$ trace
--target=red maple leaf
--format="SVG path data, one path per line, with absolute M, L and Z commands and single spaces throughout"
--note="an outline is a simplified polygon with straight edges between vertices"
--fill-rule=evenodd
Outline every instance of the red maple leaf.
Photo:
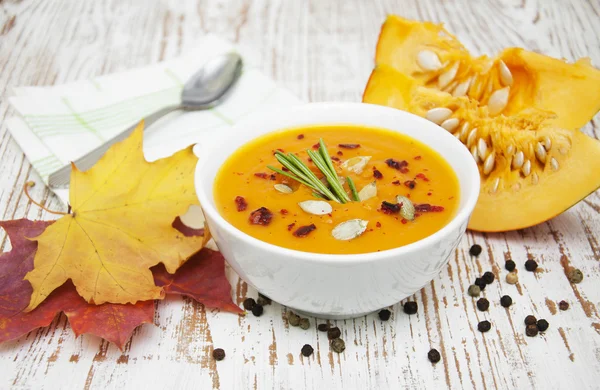
M 59 312 L 64 312 L 76 336 L 86 333 L 93 334 L 112 342 L 122 349 L 135 328 L 144 323 L 152 323 L 154 315 L 154 301 L 144 301 L 133 304 L 108 304 L 97 305 L 89 304 L 80 296 L 70 281 L 54 291 L 41 305 L 31 312 L 22 312 L 28 305 L 32 290 L 30 283 L 22 278 L 33 268 L 33 260 L 38 243 L 25 238 L 38 236 L 53 221 L 31 221 L 22 219 L 11 221 L 0 221 L 0 227 L 5 229 L 10 239 L 12 247 L 11 251 L 0 255 L 0 342 L 15 339 L 37 328 L 48 326 Z M 232 302 L 231 295 L 231 287 L 224 274 L 225 265 L 224 259 L 220 253 L 206 248 L 191 257 L 175 274 L 168 274 L 162 265 L 153 269 L 156 284 L 164 287 L 166 294 L 186 295 L 210 307 L 217 307 L 229 312 L 242 313 L 241 309 Z M 203 235 L 203 229 L 190 229 L 182 233 L 192 235 Z

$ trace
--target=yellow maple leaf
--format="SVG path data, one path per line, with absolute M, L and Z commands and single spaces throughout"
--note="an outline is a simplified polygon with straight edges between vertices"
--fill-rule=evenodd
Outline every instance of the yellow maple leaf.
M 34 269 L 24 277 L 32 284 L 33 291 L 27 311 L 33 310 L 55 289 L 71 278 L 79 294 L 90 303 L 101 304 L 107 302 L 123 304 L 164 297 L 164 291 L 155 285 L 152 273 L 148 268 L 163 262 L 168 272 L 173 273 L 193 254 L 200 250 L 208 237 L 186 237 L 172 226 L 175 217 L 184 213 L 191 204 L 197 204 L 193 180 L 197 158 L 190 147 L 169 157 L 150 163 L 144 159 L 142 147 L 143 121 L 127 139 L 111 147 L 93 168 L 85 172 L 78 171 L 73 164 L 69 196 L 72 211 L 47 228 L 42 234 L 34 239 L 38 241 L 38 248 L 34 260 Z

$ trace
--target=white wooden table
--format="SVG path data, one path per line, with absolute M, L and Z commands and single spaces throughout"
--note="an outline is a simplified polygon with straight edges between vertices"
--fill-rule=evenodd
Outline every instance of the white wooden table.
M 139 327 L 123 352 L 94 336 L 74 337 L 64 316 L 59 316 L 49 328 L 37 330 L 16 341 L 0 345 L 0 388 L 226 388 L 314 388 L 325 389 L 406 388 L 598 388 L 600 384 L 600 270 L 600 197 L 597 192 L 561 216 L 533 228 L 504 234 L 468 234 L 442 274 L 412 298 L 419 303 L 419 314 L 408 317 L 397 304 L 390 322 L 381 322 L 376 315 L 336 322 L 348 347 L 342 355 L 330 352 L 326 337 L 315 329 L 314 318 L 308 331 L 289 327 L 282 317 L 284 308 L 276 304 L 267 307 L 263 317 L 243 317 L 209 310 L 190 300 L 177 298 L 158 303 L 155 324 Z M 387 13 L 397 13 L 409 18 L 442 21 L 474 52 L 492 54 L 507 46 L 518 46 L 571 60 L 588 55 L 597 67 L 600 63 L 600 4 L 599 0 L 407 1 L 207 1 L 195 0 L 133 1 L 4 0 L 0 2 L 0 90 L 4 96 L 13 86 L 57 84 L 166 60 L 194 47 L 197 38 L 208 31 L 255 48 L 262 57 L 262 70 L 306 101 L 358 101 L 372 66 L 377 33 Z M 3 97 L 0 103 L 0 219 L 51 219 L 22 194 L 22 185 L 29 180 L 40 181 L 3 124 L 12 113 Z M 502 280 L 487 287 L 484 295 L 492 302 L 489 312 L 477 312 L 474 300 L 465 293 L 469 284 L 486 270 L 493 270 Z M 544 336 L 525 337 L 523 319 L 529 313 L 548 320 L 551 326 Z M 518 263 L 520 283 L 514 287 L 505 283 L 504 259 L 511 257 Z M 55 209 L 61 205 L 42 185 L 32 189 L 33 196 Z M 236 302 L 257 294 L 231 274 Z M 586 278 L 580 285 L 570 285 L 564 271 L 568 264 L 582 269 Z M 217 363 L 209 356 L 213 346 L 226 349 L 227 359 Z M 433 346 L 442 353 L 442 361 L 434 366 L 427 360 L 427 353 Z M 536 259 L 543 270 L 535 274 L 523 270 L 527 258 Z M 485 248 L 479 259 L 468 256 L 468 249 L 474 241 Z M 488 318 L 494 326 L 486 335 L 477 331 L 477 322 Z M 508 293 L 516 303 L 508 310 L 499 306 L 499 298 Z M 300 349 L 305 342 L 315 346 L 314 356 L 301 358 Z M 567 312 L 557 311 L 557 302 L 564 299 L 572 305 Z M 584 130 L 597 134 L 600 128 L 598 120 Z M 2 232 L 3 251 L 11 248 Z

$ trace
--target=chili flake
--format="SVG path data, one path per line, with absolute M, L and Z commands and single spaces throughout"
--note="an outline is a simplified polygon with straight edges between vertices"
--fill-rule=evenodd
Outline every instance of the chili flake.
M 254 173 L 254 176 L 264 179 L 266 179 L 270 176 L 267 173 L 263 172 L 256 172 L 258 173 Z
M 264 207 L 261 207 L 250 214 L 249 220 L 251 224 L 267 226 L 271 222 L 273 215 L 270 210 Z
M 404 182 L 404 185 L 409 188 L 412 189 L 414 189 L 416 185 L 416 182 L 413 180 L 408 180 Z
M 376 227 L 380 228 L 381 226 L 381 224 L 378 220 L 376 223 Z
M 299 138 L 299 140 L 304 138 L 304 135 L 303 134 L 299 134 L 297 137 L 298 140 Z
M 422 158 L 422 156 L 418 155 L 419 156 L 415 156 L 414 159 L 415 160 L 421 160 Z
M 355 149 L 360 147 L 360 144 L 338 144 L 338 147 L 346 149 Z
M 280 212 L 282 215 L 286 215 L 290 212 L 286 209 L 281 209 Z
M 246 210 L 247 206 L 248 206 L 247 202 L 244 197 L 240 196 L 238 196 L 235 198 L 235 202 L 237 209 L 237 211 L 240 212 Z
M 395 185 L 399 185 L 402 183 L 398 180 L 396 180 L 391 183 Z
M 309 235 L 310 233 L 316 229 L 316 226 L 313 224 L 305 226 L 303 226 L 299 227 L 293 234 L 294 236 L 299 237 L 305 237 Z
M 425 203 L 426 204 L 415 204 L 415 211 L 420 212 L 440 212 L 444 211 L 444 207 L 442 206 L 438 206 Z
M 292 223 L 288 225 L 287 228 L 288 231 L 291 231 L 295 225 L 295 223 Z
M 383 201 L 381 205 L 381 211 L 386 214 L 394 214 L 399 213 L 400 209 L 401 206 L 398 204 L 385 201 Z
M 330 158 L 334 161 L 340 161 L 340 159 L 336 156 L 330 156 Z
M 312 144 L 312 148 L 316 150 L 318 150 L 320 146 L 320 145 L 321 144 L 317 143 L 313 145 Z
M 388 158 L 390 159 L 385 160 L 386 164 L 391 168 L 398 170 L 404 173 L 408 172 L 407 165 L 408 167 L 408 162 L 405 160 L 399 161 L 392 158 Z
M 382 179 L 383 178 L 383 174 L 378 170 L 377 169 L 373 169 L 373 174 L 374 178 L 378 179 Z
M 337 151 L 336 155 L 337 154 L 339 156 L 343 156 L 343 152 L 341 151 Z
M 418 173 L 416 176 L 416 178 L 418 178 L 422 180 L 427 182 L 431 180 L 430 179 L 426 177 L 426 175 L 422 173 Z

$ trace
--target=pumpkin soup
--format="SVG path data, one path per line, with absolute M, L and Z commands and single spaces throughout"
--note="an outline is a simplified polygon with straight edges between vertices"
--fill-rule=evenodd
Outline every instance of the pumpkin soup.
M 240 230 L 260 240 L 282 247 L 309 252 L 336 254 L 353 254 L 374 252 L 395 248 L 417 241 L 438 231 L 452 219 L 459 204 L 459 186 L 455 173 L 446 161 L 436 152 L 417 140 L 388 130 L 347 125 L 328 125 L 290 129 L 267 134 L 244 145 L 228 158 L 216 175 L 213 192 L 217 208 L 225 220 Z

